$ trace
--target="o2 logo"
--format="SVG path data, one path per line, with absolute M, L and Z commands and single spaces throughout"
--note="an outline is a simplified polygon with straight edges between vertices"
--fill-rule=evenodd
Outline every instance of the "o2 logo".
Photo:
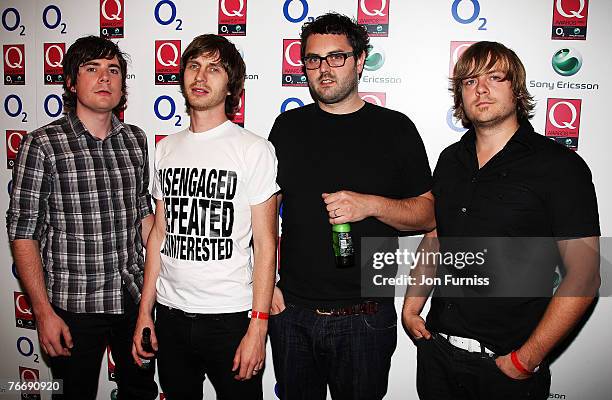
M 45 99 L 43 105 L 45 113 L 51 118 L 55 118 L 59 116 L 62 112 L 63 108 L 63 104 L 62 100 L 59 95 L 53 94 L 49 94 Z M 55 105 L 52 104 L 55 103 Z
M 173 98 L 167 95 L 162 95 L 157 98 L 154 103 L 153 109 L 155 114 L 157 118 L 161 120 L 166 121 L 170 120 L 174 118 L 176 120 L 174 126 L 178 127 L 182 126 L 182 119 L 181 115 L 176 115 L 176 105 Z M 161 108 L 162 104 L 166 104 L 169 106 L 169 110 L 165 107 Z
M 309 9 L 309 5 L 307 0 L 285 0 L 283 7 L 283 13 L 286 20 L 293 23 L 298 23 L 303 21 L 307 17 Z M 310 21 L 314 20 L 313 16 L 308 18 L 309 22 Z M 296 12 L 301 9 L 301 12 Z
M 61 26 L 60 34 L 66 34 L 67 27 L 66 23 L 62 22 L 62 14 L 60 8 L 55 5 L 48 5 L 43 11 L 42 16 L 42 20 L 43 24 L 46 28 L 50 30 L 54 30 Z
M 19 29 L 19 36 L 25 36 L 26 28 L 25 26 L 21 24 L 21 17 L 19 11 L 16 9 L 11 7 L 3 10 L 1 16 L 1 23 L 3 27 L 6 31 L 12 32 Z
M 156 5 L 154 11 L 154 16 L 157 23 L 163 26 L 167 26 L 172 24 L 172 23 L 176 22 L 175 30 L 179 31 L 182 30 L 183 19 L 177 18 L 177 8 L 173 1 L 169 0 L 160 0 Z
M 461 125 L 461 121 L 459 121 L 454 117 L 453 113 L 453 109 L 452 107 L 448 109 L 447 116 L 446 115 L 447 125 L 455 132 L 464 134 L 468 130 Z
M 4 101 L 4 110 L 6 114 L 10 117 L 14 118 L 21 117 L 21 122 L 26 123 L 28 122 L 27 118 L 28 116 L 27 112 L 23 112 L 23 103 L 21 99 L 18 95 L 14 94 L 9 94 Z
M 480 5 L 478 0 L 454 0 L 451 7 L 451 12 L 453 17 L 458 23 L 465 24 L 470 24 L 475 21 L 478 20 L 480 24 L 478 27 L 478 30 L 486 30 L 487 19 L 483 17 L 479 18 L 480 12 Z M 471 6 L 471 15 L 468 10 Z M 466 16 L 466 12 L 469 16 L 467 18 L 463 18 Z M 461 6 L 461 11 L 458 10 Z
M 292 97 L 284 100 L 281 105 L 280 110 L 281 113 L 295 108 L 303 107 L 304 105 L 303 101 L 298 98 Z M 295 104 L 298 106 L 294 106 L 288 107 L 293 104 Z
M 18 352 L 23 356 L 28 358 L 32 357 L 34 363 L 39 363 L 39 358 L 40 358 L 39 354 L 34 353 L 35 348 L 32 340 L 24 336 L 20 336 L 17 341 L 16 344 Z

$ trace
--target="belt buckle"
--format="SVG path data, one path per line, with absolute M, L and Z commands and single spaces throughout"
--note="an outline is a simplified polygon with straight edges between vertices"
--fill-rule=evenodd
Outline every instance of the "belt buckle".
M 325 311 L 317 308 L 318 309 L 315 309 L 316 314 L 321 315 L 325 315 L 329 316 L 333 315 L 333 312 L 330 311 L 328 312 Z
M 196 318 L 198 314 L 195 313 L 183 312 L 184 316 L 188 318 Z

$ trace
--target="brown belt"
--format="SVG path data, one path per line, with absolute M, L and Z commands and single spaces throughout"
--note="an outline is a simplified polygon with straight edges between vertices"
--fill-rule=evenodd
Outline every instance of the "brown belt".
M 370 315 L 375 314 L 378 310 L 378 303 L 373 301 L 369 301 L 362 303 L 344 307 L 334 308 L 318 308 L 314 310 L 318 315 L 335 316 L 341 316 L 356 315 L 361 314 Z

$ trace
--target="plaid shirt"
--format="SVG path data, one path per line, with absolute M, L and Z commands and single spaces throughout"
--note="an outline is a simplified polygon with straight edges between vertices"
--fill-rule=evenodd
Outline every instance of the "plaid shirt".
M 138 303 L 142 287 L 144 260 L 141 236 L 141 220 L 152 212 L 150 195 L 148 191 L 149 172 L 146 135 L 137 127 L 121 123 L 113 114 L 111 130 L 104 141 L 91 135 L 73 112 L 24 136 L 13 171 L 13 188 L 7 216 L 8 240 L 27 239 L 39 241 L 48 295 L 51 303 L 69 312 L 123 314 L 122 284 Z

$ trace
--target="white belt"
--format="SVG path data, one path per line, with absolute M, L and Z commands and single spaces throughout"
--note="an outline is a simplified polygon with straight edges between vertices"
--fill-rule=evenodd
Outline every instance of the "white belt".
M 452 345 L 458 348 L 471 352 L 481 353 L 481 345 L 479 341 L 469 338 L 448 335 L 443 333 L 437 333 L 445 339 Z M 484 346 L 482 346 L 485 353 L 494 357 L 495 353 Z

